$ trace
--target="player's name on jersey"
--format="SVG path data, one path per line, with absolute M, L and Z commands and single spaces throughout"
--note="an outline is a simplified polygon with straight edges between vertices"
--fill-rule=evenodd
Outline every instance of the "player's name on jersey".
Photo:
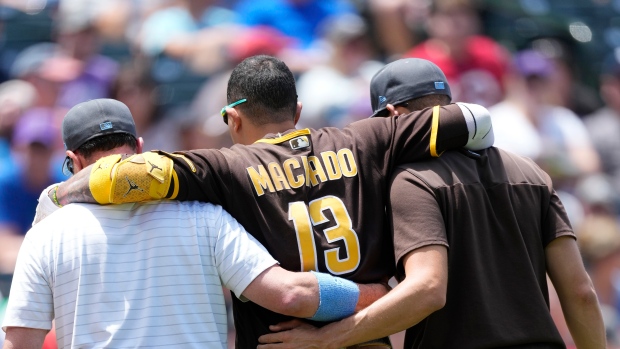
M 263 165 L 253 166 L 246 168 L 248 174 L 258 196 L 264 195 L 265 191 L 274 192 L 286 189 L 299 188 L 305 185 L 309 187 L 330 180 L 337 180 L 343 177 L 355 177 L 358 173 L 357 167 L 353 153 L 350 149 L 343 148 L 336 152 L 332 151 L 321 152 L 319 156 L 308 156 L 292 157 L 287 159 L 281 163 L 275 162 L 268 163 L 266 167 Z

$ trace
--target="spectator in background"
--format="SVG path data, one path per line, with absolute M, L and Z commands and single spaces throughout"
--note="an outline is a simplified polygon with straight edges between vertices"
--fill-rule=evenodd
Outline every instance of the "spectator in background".
M 595 173 L 599 170 L 600 162 L 586 129 L 579 117 L 567 108 L 553 104 L 552 94 L 555 87 L 552 77 L 555 68 L 551 61 L 537 51 L 527 50 L 518 53 L 514 59 L 514 71 L 511 75 L 507 87 L 507 96 L 505 100 L 489 109 L 493 118 L 493 124 L 496 135 L 496 146 L 533 159 L 551 175 L 557 188 L 562 188 L 572 180 L 578 176 Z
M 60 181 L 60 178 L 55 178 L 50 169 L 54 146 L 58 132 L 53 123 L 53 117 L 50 110 L 38 108 L 30 110 L 20 118 L 16 125 L 12 141 L 12 151 L 17 169 L 14 174 L 0 178 L 0 272 L 12 273 L 14 266 L 16 255 L 24 235 L 31 226 L 40 192 L 52 183 Z
M 616 193 L 620 193 L 620 63 L 617 56 L 613 56 L 608 58 L 601 75 L 600 80 L 600 94 L 605 104 L 605 106 L 594 113 L 584 118 L 584 122 L 591 137 L 595 147 L 601 157 L 602 171 L 609 176 Z
M 356 12 L 354 7 L 347 0 L 240 0 L 235 8 L 240 23 L 247 26 L 268 26 L 276 29 L 285 35 L 297 40 L 297 46 L 303 49 L 308 48 L 321 37 L 319 29 L 326 19 L 333 16 Z
M 532 48 L 539 52 L 549 59 L 554 65 L 553 75 L 549 78 L 552 79 L 554 88 L 549 91 L 551 104 L 562 106 L 571 110 L 581 117 L 591 113 L 600 107 L 600 102 L 596 95 L 596 91 L 582 82 L 579 78 L 580 67 L 577 63 L 575 57 L 577 53 L 578 47 L 570 46 L 570 43 L 559 38 L 549 37 L 534 40 L 531 44 Z
M 140 31 L 138 40 L 141 50 L 147 55 L 153 57 L 163 55 L 184 61 L 192 67 L 194 71 L 201 73 L 210 73 L 219 69 L 226 63 L 226 57 L 221 54 L 222 50 L 239 32 L 239 28 L 230 25 L 235 21 L 235 13 L 229 10 L 215 5 L 218 1 L 210 0 L 174 0 L 172 5 L 156 11 L 146 18 Z
M 158 149 L 168 151 L 182 150 L 181 146 L 178 121 L 173 118 L 164 118 L 162 109 L 159 104 L 159 89 L 151 74 L 150 66 L 146 60 L 135 59 L 121 66 L 119 73 L 112 86 L 111 98 L 118 100 L 127 105 L 133 116 L 138 134 L 143 135 L 147 141 L 145 143 L 145 149 Z
M 69 57 L 79 63 L 77 76 L 63 84 L 58 100 L 59 106 L 68 109 L 79 103 L 92 99 L 108 97 L 111 85 L 115 78 L 118 68 L 117 63 L 111 59 L 99 54 L 100 46 L 98 33 L 93 24 L 93 15 L 87 13 L 60 11 L 59 18 L 55 21 L 57 38 L 56 39 L 62 55 Z
M 500 101 L 503 97 L 503 80 L 509 61 L 509 56 L 505 49 L 490 38 L 477 34 L 480 30 L 480 20 L 474 0 L 437 0 L 432 3 L 426 27 L 429 39 L 414 47 L 403 55 L 407 57 L 415 57 L 429 60 L 437 64 L 447 77 L 452 89 L 454 100 L 479 104 L 488 107 Z
M 399 57 L 411 48 L 415 42 L 418 42 L 417 31 L 413 30 L 424 22 L 428 11 L 428 2 L 423 0 L 368 0 L 367 4 L 372 25 L 375 43 L 384 56 L 391 57 Z
M 367 26 L 362 18 L 353 14 L 347 14 L 329 18 L 322 25 L 323 37 L 329 57 L 325 63 L 316 65 L 301 75 L 297 82 L 299 98 L 304 101 L 303 108 L 304 117 L 300 120 L 299 127 L 305 127 L 318 128 L 328 126 L 343 127 L 348 124 L 373 114 L 368 101 L 370 97 L 368 93 L 372 76 L 384 65 L 380 62 L 372 60 L 373 52 L 367 36 Z
M 22 114 L 36 102 L 36 90 L 30 83 L 20 80 L 11 80 L 0 84 L 0 176 L 5 176 L 12 172 L 14 168 L 10 153 L 10 144 L 15 124 Z
M 11 68 L 11 73 L 14 78 L 23 80 L 31 84 L 36 89 L 36 102 L 33 106 L 45 108 L 55 108 L 59 99 L 61 86 L 66 83 L 78 77 L 80 66 L 79 62 L 59 54 L 59 46 L 52 43 L 39 43 L 31 46 L 22 51 L 16 58 Z

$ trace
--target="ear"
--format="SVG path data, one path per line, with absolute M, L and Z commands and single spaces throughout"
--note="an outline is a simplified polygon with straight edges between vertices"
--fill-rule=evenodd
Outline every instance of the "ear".
M 386 108 L 389 112 L 390 113 L 389 117 L 397 116 L 401 114 L 396 110 L 395 106 L 391 104 L 387 104 Z
M 242 126 L 242 121 L 240 116 L 236 109 L 232 108 L 227 108 L 226 111 L 228 116 L 228 120 L 229 126 L 232 129 L 230 130 L 238 133 Z
M 68 156 L 71 160 L 73 164 L 73 173 L 74 175 L 81 171 L 85 166 L 86 162 L 83 158 L 83 157 L 76 154 L 72 151 L 67 150 L 66 152 L 66 156 Z
M 136 144 L 136 152 L 137 154 L 141 154 L 143 151 L 144 142 L 142 137 L 138 137 Z
M 302 108 L 302 102 L 298 101 L 297 104 L 296 112 L 295 113 L 294 124 L 296 125 L 298 122 L 301 114 Z

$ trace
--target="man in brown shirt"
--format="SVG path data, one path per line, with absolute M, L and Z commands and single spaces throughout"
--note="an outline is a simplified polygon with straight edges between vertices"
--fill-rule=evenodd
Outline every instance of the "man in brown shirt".
M 547 273 L 559 295 L 565 317 L 577 348 L 605 348 L 605 333 L 601 314 L 591 281 L 584 268 L 568 218 L 547 174 L 529 159 L 493 147 L 477 152 L 458 150 L 445 153 L 438 159 L 399 166 L 391 179 L 389 214 L 392 224 L 399 285 L 387 295 L 355 315 L 317 330 L 303 327 L 287 332 L 274 333 L 260 338 L 263 343 L 294 342 L 259 346 L 259 348 L 336 348 L 401 331 L 413 325 L 406 333 L 405 348 L 566 348 L 549 314 L 549 300 L 546 277 Z M 434 105 L 446 105 L 452 99 L 444 75 L 433 63 L 419 59 L 405 59 L 391 63 L 375 76 L 371 84 L 372 95 L 385 95 L 389 103 L 385 108 L 375 107 L 376 115 L 397 116 Z M 296 322 L 272 327 L 274 331 L 296 327 Z
M 333 128 L 295 130 L 295 125 L 301 113 L 301 104 L 297 100 L 294 77 L 284 63 L 272 57 L 256 56 L 245 60 L 234 69 L 228 84 L 228 106 L 221 111 L 235 145 L 229 149 L 204 149 L 169 154 L 162 152 L 149 152 L 123 161 L 104 159 L 86 171 L 82 171 L 59 187 L 57 197 L 61 204 L 72 202 L 114 203 L 150 199 L 156 196 L 173 199 L 206 201 L 221 205 L 264 245 L 284 269 L 296 271 L 320 270 L 360 283 L 381 282 L 393 275 L 393 246 L 385 231 L 384 211 L 389 175 L 396 165 L 436 156 L 446 149 L 467 146 L 478 149 L 490 146 L 493 139 L 480 137 L 479 129 L 491 130 L 489 114 L 483 107 L 467 104 L 451 104 L 436 110 L 429 109 L 393 118 L 373 118 L 356 122 L 341 130 Z M 267 310 L 251 302 L 244 303 L 233 297 L 238 348 L 255 348 L 260 335 L 270 332 L 268 326 L 291 318 Z M 374 102 L 385 106 L 386 100 L 378 97 Z M 100 182 L 91 180 L 102 174 Z M 165 186 L 166 176 L 173 179 Z

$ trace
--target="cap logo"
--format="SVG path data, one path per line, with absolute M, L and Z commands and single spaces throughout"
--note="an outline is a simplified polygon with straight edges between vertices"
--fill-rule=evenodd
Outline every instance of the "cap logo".
M 384 96 L 379 96 L 379 105 L 380 105 L 384 104 L 387 100 L 388 99 Z
M 112 122 L 104 122 L 99 125 L 101 130 L 104 131 L 102 130 L 112 129 L 113 127 Z
M 435 82 L 434 85 L 435 85 L 435 89 L 437 89 L 441 90 L 445 89 L 445 85 L 444 82 Z

